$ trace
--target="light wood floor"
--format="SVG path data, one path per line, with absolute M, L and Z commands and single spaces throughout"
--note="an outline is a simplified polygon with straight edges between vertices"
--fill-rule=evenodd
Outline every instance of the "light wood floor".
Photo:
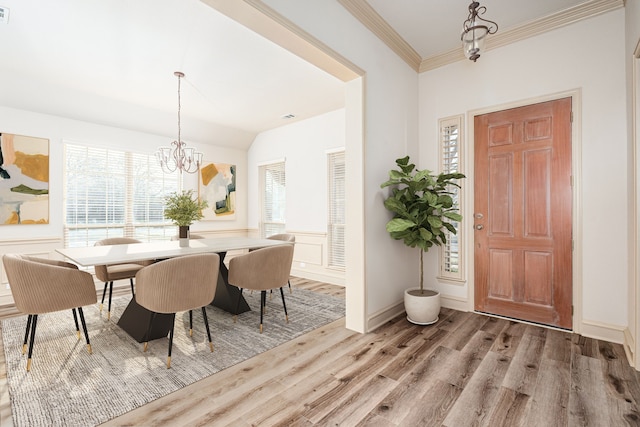
M 617 426 L 640 425 L 640 383 L 636 371 L 628 365 L 622 346 L 549 329 L 474 314 L 443 309 L 438 324 L 426 327 L 412 325 L 400 316 L 372 333 L 358 334 L 344 329 L 344 320 L 339 320 L 119 417 L 105 424 L 111 426 L 227 426 L 492 426 Z M 3 425 L 10 425 L 10 407 L 7 396 L 3 353 L 0 360 L 0 413 Z M 292 286 L 344 296 L 343 288 L 295 278 Z

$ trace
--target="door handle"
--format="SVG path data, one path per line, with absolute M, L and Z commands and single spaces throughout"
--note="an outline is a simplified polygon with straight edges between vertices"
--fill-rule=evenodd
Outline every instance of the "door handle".
M 476 224 L 474 228 L 477 230 L 481 230 L 485 227 L 481 224 L 478 224 L 477 226 Z

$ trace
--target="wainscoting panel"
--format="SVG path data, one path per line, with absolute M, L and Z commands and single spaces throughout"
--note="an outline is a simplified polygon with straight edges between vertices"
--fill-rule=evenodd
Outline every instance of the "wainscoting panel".
M 54 250 L 62 246 L 62 237 L 51 237 L 49 238 L 20 239 L 0 240 L 0 257 L 9 253 L 17 253 L 51 259 L 62 259 Z M 11 296 L 4 266 L 0 262 L 0 297 Z

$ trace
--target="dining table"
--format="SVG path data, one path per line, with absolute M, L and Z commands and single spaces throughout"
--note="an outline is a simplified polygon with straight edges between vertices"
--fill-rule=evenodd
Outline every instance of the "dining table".
M 97 265 L 108 265 L 151 260 L 156 261 L 182 256 L 206 253 L 216 253 L 221 257 L 215 295 L 211 305 L 233 314 L 238 314 L 251 310 L 239 289 L 228 282 L 228 270 L 224 262 L 227 253 L 231 251 L 250 250 L 293 243 L 276 240 L 244 237 L 221 237 L 219 238 L 193 239 L 188 241 L 188 246 L 181 246 L 179 240 L 85 247 L 63 248 L 55 249 L 60 254 L 80 267 L 91 267 Z M 137 341 L 141 342 L 166 337 L 174 320 L 174 315 L 151 312 L 137 303 L 134 296 L 131 300 L 118 320 L 118 325 Z M 153 319 L 151 331 L 147 333 L 150 320 Z

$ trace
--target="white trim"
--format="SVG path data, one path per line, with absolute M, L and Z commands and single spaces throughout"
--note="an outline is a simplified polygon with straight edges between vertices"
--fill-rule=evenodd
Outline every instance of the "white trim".
M 325 154 L 331 154 L 336 153 L 345 152 L 345 147 L 336 147 L 338 148 L 333 148 L 325 150 Z
M 596 321 L 582 320 L 582 331 L 580 335 L 600 340 L 621 344 L 624 342 L 624 330 L 627 326 L 608 324 Z
M 4 239 L 0 240 L 0 246 L 14 246 L 19 245 L 42 244 L 62 244 L 62 237 L 51 236 L 53 237 L 30 238 L 10 239 Z
M 441 306 L 446 308 L 453 309 L 459 311 L 465 312 L 469 311 L 468 307 L 468 300 L 465 298 L 455 296 L 447 295 L 443 295 L 442 292 L 440 298 L 441 302 Z
M 631 243 L 629 247 L 629 259 L 632 260 L 628 295 L 631 302 L 628 315 L 628 324 L 633 327 L 633 335 L 630 330 L 626 330 L 630 338 L 631 346 L 628 350 L 625 346 L 628 357 L 632 357 L 630 364 L 638 369 L 639 362 L 638 358 L 640 343 L 637 339 L 640 327 L 640 252 L 640 181 L 640 152 L 640 107 L 640 41 L 639 39 L 632 57 L 632 90 L 631 99 L 632 115 L 631 119 L 632 137 L 631 143 L 633 160 L 632 169 L 632 188 L 630 194 L 631 213 L 633 220 L 631 224 Z
M 474 139 L 474 116 L 554 100 L 571 97 L 573 118 L 571 134 L 572 138 L 572 152 L 573 202 L 572 206 L 574 251 L 572 256 L 573 266 L 573 302 L 574 310 L 572 322 L 572 328 L 575 333 L 582 333 L 583 315 L 583 291 L 582 268 L 583 258 L 582 211 L 582 148 L 581 130 L 582 126 L 582 109 L 581 88 L 570 90 L 502 104 L 469 111 L 467 115 L 468 131 L 463 155 L 468 156 L 467 167 L 467 188 L 472 189 L 465 194 L 466 199 L 467 212 L 475 212 L 474 199 L 475 178 L 474 173 L 475 162 Z M 467 233 L 466 249 L 468 280 L 468 311 L 474 311 L 474 289 L 475 271 L 473 250 L 475 246 L 474 233 Z M 473 215 L 468 215 L 463 219 L 465 230 L 473 230 Z
M 403 301 L 395 304 L 370 315 L 367 319 L 367 332 L 370 332 L 405 312 L 404 303 Z
M 635 350 L 636 346 L 634 338 L 630 331 L 628 327 L 626 327 L 623 332 L 624 338 L 623 347 L 629 363 L 632 367 L 636 367 L 635 358 Z
M 258 167 L 271 165 L 279 163 L 285 163 L 286 166 L 286 157 L 284 158 L 277 159 L 271 160 L 269 160 L 257 163 L 257 165 Z

